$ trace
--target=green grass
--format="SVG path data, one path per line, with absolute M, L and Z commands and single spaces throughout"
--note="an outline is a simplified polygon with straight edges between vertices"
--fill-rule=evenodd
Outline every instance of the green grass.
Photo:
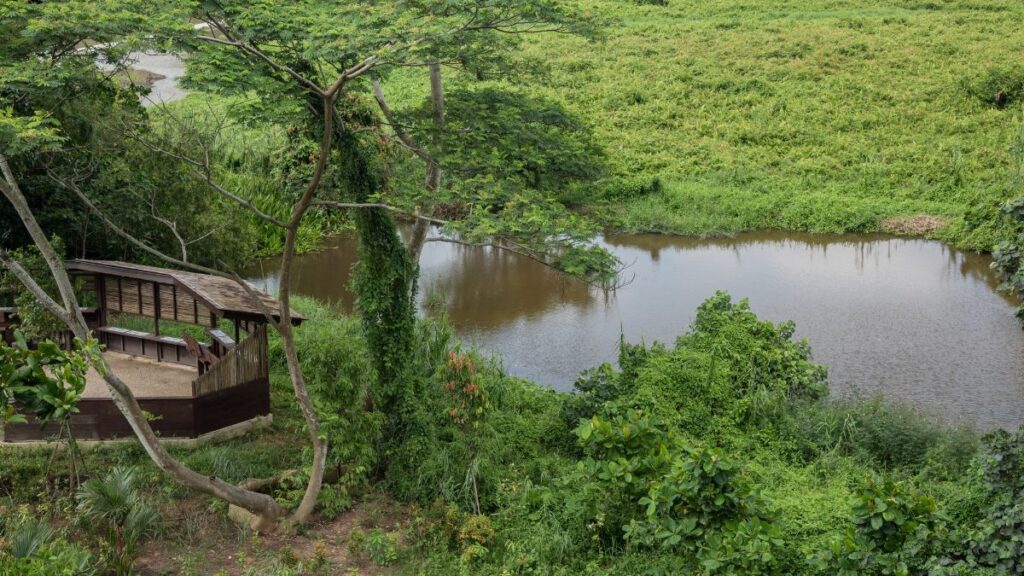
M 593 44 L 572 35 L 531 36 L 521 55 L 544 64 L 549 74 L 517 84 L 562 102 L 594 129 L 610 160 L 612 178 L 663 178 L 663 192 L 618 202 L 604 211 L 599 189 L 582 203 L 621 229 L 705 235 L 768 228 L 837 232 L 878 230 L 882 218 L 923 213 L 946 217 L 952 225 L 940 235 L 947 241 L 975 248 L 990 248 L 991 236 L 971 237 L 960 221 L 970 207 L 991 205 L 1015 193 L 1006 189 L 1012 162 L 1008 148 L 1022 131 L 1021 102 L 1011 97 L 1002 109 L 992 104 L 1001 77 L 1024 78 L 1018 62 L 1024 43 L 1024 4 L 1013 0 L 911 0 L 900 2 L 861 0 L 708 1 L 699 3 L 669 0 L 668 6 L 643 5 L 629 0 L 592 0 L 578 3 L 591 14 L 608 20 L 603 41 Z M 391 83 L 392 98 L 407 107 L 423 95 L 424 79 L 406 71 L 406 79 Z

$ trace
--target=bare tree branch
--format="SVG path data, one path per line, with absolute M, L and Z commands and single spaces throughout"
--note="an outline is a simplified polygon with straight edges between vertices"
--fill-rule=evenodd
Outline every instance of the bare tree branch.
M 437 164 L 436 160 L 406 132 L 402 126 L 397 122 L 389 105 L 386 99 L 379 79 L 376 74 L 371 73 L 370 77 L 375 98 L 381 111 L 399 139 L 404 145 L 424 161 L 433 164 Z
M 41 288 L 31 275 L 19 262 L 14 259 L 6 249 L 0 247 L 0 263 L 3 263 L 36 298 L 46 309 L 66 324 L 70 325 L 74 320 L 68 313 Z
M 384 203 L 355 203 L 324 200 L 313 201 L 313 205 L 329 207 L 339 209 L 372 209 L 374 208 L 383 209 L 433 224 L 440 225 L 445 225 L 449 223 L 448 221 L 441 219 L 424 215 L 406 210 Z

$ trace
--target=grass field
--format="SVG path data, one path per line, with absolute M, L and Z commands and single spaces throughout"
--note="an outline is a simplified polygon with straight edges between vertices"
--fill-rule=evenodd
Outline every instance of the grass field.
M 523 56 L 544 65 L 545 72 L 524 85 L 562 102 L 594 129 L 609 158 L 612 186 L 617 179 L 648 181 L 657 176 L 663 184 L 658 192 L 604 202 L 601 188 L 571 200 L 595 209 L 609 223 L 628 231 L 653 231 L 702 235 L 768 228 L 837 232 L 878 230 L 885 218 L 921 214 L 940 216 L 948 223 L 936 236 L 961 246 L 988 250 L 994 238 L 984 230 L 970 230 L 963 219 L 973 211 L 991 215 L 999 201 L 1016 194 L 1007 185 L 1016 162 L 1010 148 L 1022 142 L 1021 104 L 1024 99 L 1024 3 L 1013 0 L 912 0 L 884 2 L 865 0 L 712 0 L 705 2 L 669 1 L 667 6 L 641 4 L 631 0 L 591 0 L 579 4 L 593 15 L 606 20 L 603 39 L 595 43 L 570 35 L 548 35 L 529 38 Z

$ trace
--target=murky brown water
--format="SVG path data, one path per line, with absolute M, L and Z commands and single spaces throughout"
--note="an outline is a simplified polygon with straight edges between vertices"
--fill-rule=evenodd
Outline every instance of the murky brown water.
M 609 296 L 587 289 L 528 259 L 492 250 L 447 244 L 429 244 L 423 254 L 421 287 L 445 294 L 451 319 L 461 337 L 502 355 L 508 372 L 567 391 L 580 370 L 614 360 L 620 328 L 629 341 L 671 341 L 689 325 L 697 306 L 717 290 L 727 290 L 736 298 L 748 297 L 756 314 L 775 321 L 795 320 L 798 334 L 810 340 L 816 360 L 829 366 L 833 396 L 874 395 L 909 401 L 945 416 L 949 421 L 964 420 L 982 427 L 1015 427 L 1024 422 L 1024 335 L 1013 316 L 1014 300 L 997 293 L 987 257 L 955 251 L 937 242 L 868 235 L 835 236 L 769 232 L 746 234 L 730 239 L 702 240 L 655 235 L 607 236 L 605 245 L 627 263 L 635 281 Z M 347 289 L 355 248 L 349 239 L 335 238 L 320 252 L 301 257 L 295 264 L 296 292 L 352 308 L 354 298 Z M 252 280 L 272 291 L 276 261 L 250 271 Z

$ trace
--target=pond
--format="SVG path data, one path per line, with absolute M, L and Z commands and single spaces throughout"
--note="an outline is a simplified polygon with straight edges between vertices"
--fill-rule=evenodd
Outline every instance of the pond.
M 735 299 L 749 298 L 752 309 L 763 319 L 796 321 L 798 337 L 808 338 L 816 361 L 828 365 L 832 396 L 869 398 L 878 395 L 915 404 L 952 422 L 964 421 L 984 429 L 1019 426 L 1024 419 L 1024 334 L 1013 316 L 1015 300 L 996 291 L 997 280 L 985 256 L 961 252 L 934 241 L 871 235 L 822 235 L 764 232 L 710 240 L 654 235 L 607 235 L 602 243 L 629 266 L 626 275 L 632 282 L 610 294 L 592 290 L 528 259 L 501 251 L 442 243 L 428 244 L 423 254 L 421 292 L 443 293 L 456 334 L 486 351 L 500 353 L 508 372 L 562 390 L 570 390 L 579 371 L 615 359 L 620 330 L 630 342 L 672 341 L 689 326 L 698 305 L 717 290 L 729 291 Z M 294 291 L 352 310 L 354 298 L 347 288 L 355 251 L 352 239 L 337 236 L 317 253 L 304 255 L 295 262 Z M 273 292 L 277 262 L 272 258 L 249 271 L 250 280 Z

